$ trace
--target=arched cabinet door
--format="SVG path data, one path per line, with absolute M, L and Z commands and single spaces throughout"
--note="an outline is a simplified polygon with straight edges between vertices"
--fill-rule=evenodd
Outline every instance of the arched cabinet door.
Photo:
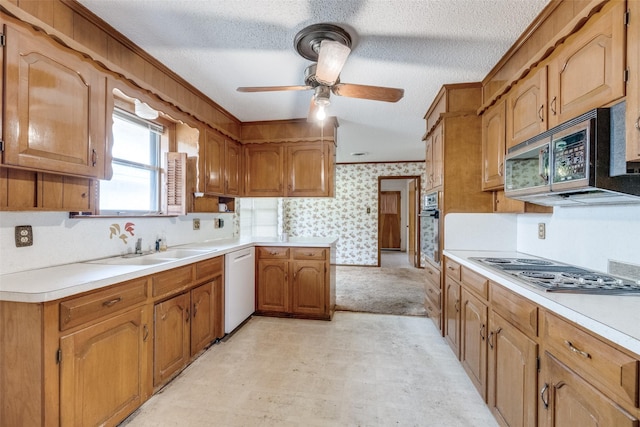
M 81 56 L 66 49 L 44 36 L 27 27 L 6 24 L 5 69 L 5 147 L 3 164 L 38 170 L 103 179 L 111 163 L 106 146 L 106 77 Z

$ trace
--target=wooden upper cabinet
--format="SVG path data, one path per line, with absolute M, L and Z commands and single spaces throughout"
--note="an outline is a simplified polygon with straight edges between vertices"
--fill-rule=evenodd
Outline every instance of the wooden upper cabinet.
M 624 71 L 625 65 L 625 40 L 626 28 L 624 24 L 624 14 L 626 10 L 626 2 L 616 1 L 608 4 L 588 21 L 582 29 L 568 38 L 564 42 L 551 57 L 548 67 L 548 84 L 549 122 L 550 128 L 571 119 L 588 110 L 606 105 L 611 102 L 621 98 L 625 95 Z
M 241 189 L 242 153 L 242 148 L 240 144 L 228 139 L 219 133 L 210 129 L 205 129 L 204 152 L 204 192 L 208 194 L 236 196 L 240 195 Z
M 505 100 L 503 99 L 483 113 L 482 119 L 482 190 L 498 189 L 502 188 L 504 184 L 504 160 L 506 147 L 505 140 Z
M 205 132 L 205 145 L 204 162 L 205 186 L 204 184 L 205 193 L 224 194 L 224 163 L 225 141 L 223 136 L 214 131 L 207 129 Z
M 443 129 L 442 122 L 441 122 L 426 139 L 426 157 L 425 155 L 426 163 L 426 190 L 436 189 L 441 187 L 443 183 L 443 174 L 444 170 L 443 159 Z
M 319 142 L 279 143 L 251 144 L 245 145 L 244 162 L 245 187 L 244 194 L 249 197 L 329 197 L 333 196 L 334 166 L 334 150 L 332 142 Z
M 226 140 L 225 145 L 225 189 L 224 193 L 227 195 L 237 196 L 241 194 L 242 158 L 242 148 L 240 144 L 230 140 Z
M 331 162 L 330 144 L 318 143 L 295 143 L 287 146 L 286 151 L 286 165 L 287 177 L 286 196 L 299 197 L 326 197 L 330 196 L 333 188 L 330 184 L 329 175 L 333 170 L 330 168 Z
M 506 135 L 506 150 L 547 130 L 547 111 L 546 107 L 547 87 L 547 66 L 542 66 L 533 70 L 522 80 L 515 85 L 509 92 L 506 99 L 507 106 Z
M 79 55 L 63 48 L 58 44 L 28 28 L 7 23 L 6 28 L 4 104 L 5 108 L 4 127 L 5 146 L 3 164 L 42 171 L 96 178 L 108 178 L 104 172 L 111 169 L 106 140 L 105 98 L 106 88 L 106 77 Z
M 640 2 L 636 1 L 630 1 L 627 6 L 630 13 L 630 17 L 629 24 L 627 28 L 627 64 L 629 71 L 629 79 L 627 85 L 626 110 L 626 155 L 627 161 L 640 161 Z
M 278 197 L 283 195 L 284 161 L 284 155 L 283 146 L 279 144 L 251 144 L 246 145 L 245 156 L 245 195 L 248 197 L 263 196 L 268 197 Z

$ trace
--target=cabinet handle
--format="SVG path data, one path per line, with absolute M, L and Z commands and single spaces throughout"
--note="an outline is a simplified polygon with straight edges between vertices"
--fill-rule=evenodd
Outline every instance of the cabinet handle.
M 589 353 L 579 349 L 574 346 L 570 341 L 566 340 L 565 339 L 565 343 L 571 351 L 585 358 L 590 359 L 591 357 Z
M 549 403 L 548 396 L 547 391 L 548 393 L 549 385 L 546 383 L 545 383 L 540 392 L 540 397 L 545 409 L 548 409 Z M 547 398 L 545 401 L 545 394 L 547 394 Z
M 482 324 L 480 330 L 480 335 L 482 340 L 484 341 L 485 339 L 485 324 Z
M 556 103 L 557 99 L 556 96 L 554 96 L 550 104 L 550 109 L 553 115 L 556 115 Z
M 539 109 L 538 112 L 538 116 L 541 122 L 544 122 L 544 119 L 542 114 L 543 110 L 544 104 L 541 104 Z
M 636 129 L 640 130 L 640 116 L 639 116 L 636 121 L 635 124 Z
M 98 157 L 96 149 L 92 149 L 92 166 L 96 166 Z
M 457 299 L 454 305 L 454 307 L 457 313 L 458 312 L 460 311 L 460 307 L 459 305 L 460 301 L 461 300 Z
M 493 331 L 490 332 L 488 340 L 489 345 L 492 350 L 494 348 L 494 344 L 493 341 L 494 335 L 496 335 L 500 333 L 502 329 L 500 326 L 495 332 Z
M 106 307 L 110 307 L 121 301 L 123 299 L 120 297 L 118 297 L 111 300 L 107 301 L 105 301 L 101 304 Z
M 149 330 L 147 325 L 145 324 L 143 327 L 143 342 L 146 342 L 149 334 Z
M 498 174 L 499 176 L 503 176 L 504 168 L 504 162 L 501 162 L 498 169 Z
M 186 317 L 185 322 L 187 322 L 188 323 L 190 319 L 190 312 L 188 307 L 186 310 Z
M 197 311 L 198 305 L 196 302 L 193 306 L 193 309 L 192 316 L 195 320 L 196 314 L 197 316 Z

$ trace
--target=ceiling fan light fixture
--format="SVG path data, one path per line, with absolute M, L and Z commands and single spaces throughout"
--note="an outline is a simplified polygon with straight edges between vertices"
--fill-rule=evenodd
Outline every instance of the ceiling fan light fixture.
M 321 84 L 331 85 L 335 83 L 350 53 L 351 49 L 347 46 L 339 42 L 330 40 L 323 40 L 320 44 L 317 69 L 316 70 L 316 78 Z
M 325 105 L 318 105 L 317 111 L 315 116 L 318 121 L 323 121 L 325 120 L 327 115 L 326 114 Z

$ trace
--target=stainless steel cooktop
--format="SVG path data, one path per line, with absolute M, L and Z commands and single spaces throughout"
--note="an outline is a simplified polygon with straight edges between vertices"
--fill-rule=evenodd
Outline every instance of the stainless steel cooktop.
M 619 277 L 549 260 L 537 258 L 492 258 L 472 257 L 472 259 L 486 266 L 508 274 L 526 283 L 550 292 L 602 294 L 612 294 L 616 295 L 631 294 L 640 295 L 640 283 Z

